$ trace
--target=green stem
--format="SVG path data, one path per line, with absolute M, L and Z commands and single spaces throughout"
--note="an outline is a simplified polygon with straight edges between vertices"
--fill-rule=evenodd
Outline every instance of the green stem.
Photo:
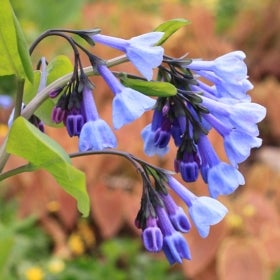
M 20 79 L 18 80 L 17 81 L 17 92 L 15 105 L 14 112 L 13 120 L 14 120 L 21 114 L 23 97 L 24 89 L 24 85 L 25 81 L 24 79 Z M 9 157 L 9 154 L 7 153 L 5 147 L 6 149 L 7 136 L 0 149 L 0 173 L 1 173 Z
M 13 121 L 14 120 L 21 114 L 23 98 L 24 88 L 25 79 L 21 79 L 17 81 L 17 90 L 16 101 L 14 111 Z
M 0 175 L 0 181 L 1 181 L 10 177 L 25 172 L 31 172 L 37 169 L 35 168 L 37 167 L 35 167 L 30 164 L 25 164 L 27 165 L 23 165 L 8 171 L 1 174 Z

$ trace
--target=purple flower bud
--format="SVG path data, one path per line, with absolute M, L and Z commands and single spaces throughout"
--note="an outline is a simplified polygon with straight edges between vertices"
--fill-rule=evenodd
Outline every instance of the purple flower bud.
M 143 230 L 142 235 L 143 244 L 147 251 L 152 252 L 158 252 L 162 249 L 163 243 L 163 235 L 159 227 L 157 226 L 156 219 L 154 218 L 149 217 L 147 220 L 147 227 Z
M 60 88 L 56 88 L 50 91 L 49 93 L 49 97 L 51 98 L 55 98 L 60 94 L 63 89 L 63 87 L 58 87 Z
M 171 135 L 168 131 L 160 129 L 159 127 L 155 133 L 154 141 L 155 145 L 156 146 L 162 149 L 163 148 L 167 147 L 168 144 L 170 140 L 171 136 Z
M 60 107 L 54 107 L 52 111 L 52 113 L 51 117 L 53 122 L 58 123 L 63 122 L 65 118 L 66 114 L 66 111 L 64 110 Z
M 69 114 L 66 118 L 66 126 L 68 133 L 70 137 L 77 136 L 79 136 L 83 125 L 84 125 L 84 119 L 82 115 L 80 114 Z
M 189 182 L 194 182 L 197 180 L 199 173 L 199 168 L 197 162 L 193 161 L 188 162 L 180 161 L 179 162 L 179 171 L 184 181 Z
M 187 259 L 191 259 L 191 256 L 189 248 L 187 243 L 183 236 L 178 232 L 175 230 L 165 210 L 161 207 L 156 207 L 156 211 L 158 218 L 158 223 L 161 230 L 164 236 L 163 241 L 163 250 L 170 264 L 172 264 L 177 263 L 175 262 L 182 263 L 183 258 Z
M 187 216 L 182 208 L 182 207 L 177 206 L 177 205 L 171 196 L 169 194 L 167 195 L 161 195 L 161 199 L 162 198 L 168 214 L 169 218 L 173 225 L 175 229 L 181 232 L 183 232 L 185 233 L 189 231 L 191 227 L 191 225 Z

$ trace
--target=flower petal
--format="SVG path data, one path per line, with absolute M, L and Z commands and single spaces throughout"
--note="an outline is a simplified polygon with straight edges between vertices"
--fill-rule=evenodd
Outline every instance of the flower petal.
M 155 100 L 136 91 L 130 88 L 124 87 L 121 93 L 116 94 L 113 100 L 113 124 L 116 129 L 118 129 L 124 125 L 129 123 L 135 120 L 141 116 L 144 112 L 151 109 L 155 104 Z

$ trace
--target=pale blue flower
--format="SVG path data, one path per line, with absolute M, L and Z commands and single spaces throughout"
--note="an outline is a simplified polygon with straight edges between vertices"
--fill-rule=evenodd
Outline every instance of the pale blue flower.
M 210 167 L 209 168 L 207 174 L 207 180 L 210 196 L 215 198 L 219 196 L 220 195 L 228 195 L 234 192 L 239 186 L 240 185 L 244 185 L 245 181 L 243 176 L 236 168 L 231 165 L 221 161 L 220 162 Z
M 258 134 L 258 129 L 256 125 L 252 124 L 249 132 L 239 128 L 239 130 L 230 124 L 226 124 L 216 118 L 211 114 L 207 114 L 203 117 L 209 121 L 209 122 L 218 132 L 224 139 L 224 145 L 227 156 L 231 164 L 235 167 L 240 163 L 247 159 L 249 156 L 252 148 L 257 148 L 261 146 L 262 142 L 260 138 L 256 137 Z
M 144 112 L 150 110 L 154 106 L 155 102 L 153 99 L 140 93 L 137 91 L 127 87 L 123 87 L 121 92 L 117 93 L 116 94 L 113 100 L 113 114 L 112 112 L 113 120 L 113 124 L 116 129 L 120 128 L 124 125 L 130 123 L 135 120 L 139 118 Z
M 191 192 L 172 176 L 168 176 L 168 183 L 170 187 L 186 204 L 189 208 L 189 213 L 191 218 L 195 225 L 198 230 L 199 234 L 203 237 L 205 237 L 209 234 L 210 226 L 219 223 L 224 217 L 227 212 L 226 208 L 223 204 L 216 200 L 212 198 L 203 196 L 199 197 Z
M 144 152 L 149 156 L 157 155 L 162 156 L 163 156 L 169 151 L 169 147 L 167 146 L 166 146 L 162 148 L 156 145 L 154 140 L 155 138 L 155 131 L 152 130 L 152 124 L 149 124 L 142 130 L 141 135 L 144 142 Z
M 201 135 L 198 142 L 198 148 L 201 158 L 201 169 L 204 181 L 209 184 L 208 185 L 209 192 L 212 197 L 216 197 L 219 195 L 227 195 L 232 193 L 239 185 L 243 185 L 245 182 L 243 177 L 241 173 L 235 167 L 220 160 L 209 140 L 206 135 Z
M 108 36 L 100 34 L 93 35 L 91 38 L 96 42 L 104 44 L 121 51 L 126 53 L 127 57 L 147 80 L 151 80 L 153 75 L 153 69 L 159 66 L 163 59 L 163 55 L 164 51 L 161 46 L 155 46 L 156 43 L 163 37 L 164 33 L 162 32 L 150 32 L 127 40 L 119 38 L 113 37 Z
M 104 120 L 99 117 L 95 103 L 92 94 L 92 88 L 86 84 L 83 90 L 83 111 L 85 118 L 85 123 L 82 127 L 79 137 L 79 151 L 98 150 L 102 150 L 108 148 L 115 148 L 117 145 L 117 141 L 115 136 L 110 127 Z
M 98 120 L 91 121 L 87 121 L 83 126 L 80 133 L 79 140 L 79 151 L 98 150 L 102 150 L 108 148 L 115 148 L 117 145 L 117 141 L 115 136 L 108 124 L 103 120 L 101 119 L 96 119 Z
M 188 63 L 188 68 L 195 71 L 201 71 L 199 72 L 203 77 L 203 71 L 210 71 L 215 73 L 219 77 L 224 80 L 228 80 L 230 79 L 236 81 L 244 80 L 247 76 L 247 67 L 244 61 L 246 57 L 245 53 L 241 51 L 234 51 L 229 53 L 228 53 L 219 57 L 212 61 L 194 60 L 189 64 Z
M 246 160 L 249 156 L 252 148 L 258 148 L 260 147 L 262 143 L 262 139 L 259 138 L 246 133 L 244 131 L 235 129 L 228 134 L 224 136 L 224 145 L 227 156 L 232 165 L 235 166 L 240 163 Z
M 211 197 L 201 196 L 202 197 L 198 197 L 194 198 L 191 202 L 191 204 L 189 207 L 189 213 L 191 218 L 199 232 L 200 236 L 204 238 L 208 236 L 210 230 L 210 226 L 219 223 L 224 217 L 228 211 L 226 207 L 221 203 L 219 201 L 212 198 Z
M 127 87 L 123 86 L 117 78 L 113 74 L 108 68 L 105 64 L 98 64 L 97 67 L 100 74 L 106 82 L 111 89 L 114 94 L 112 109 L 113 111 L 112 115 L 113 117 L 113 124 L 116 129 L 120 128 L 124 125 L 129 123 L 135 120 L 141 116 L 146 111 L 152 109 L 155 104 L 155 100 L 137 91 Z

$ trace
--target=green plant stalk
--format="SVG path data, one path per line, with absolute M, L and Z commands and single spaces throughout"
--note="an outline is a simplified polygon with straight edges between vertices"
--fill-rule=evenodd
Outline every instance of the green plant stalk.
M 17 82 L 17 92 L 15 105 L 14 112 L 13 120 L 15 120 L 21 113 L 23 96 L 24 90 L 24 86 L 25 80 L 23 79 L 18 79 Z M 3 168 L 9 157 L 9 155 L 6 151 L 5 149 L 7 140 L 7 138 L 6 138 L 3 143 L 0 149 L 0 172 L 1 172 Z
M 25 164 L 27 165 L 23 165 L 8 171 L 1 174 L 0 175 L 0 181 L 4 180 L 8 178 L 16 175 L 22 173 L 27 172 L 31 172 L 36 170 L 37 168 L 34 166 L 30 164 Z
M 49 96 L 49 92 L 57 88 L 65 85 L 72 77 L 72 73 L 68 73 L 53 82 L 46 87 L 42 90 L 27 104 L 25 108 L 21 111 L 17 109 L 17 116 L 15 110 L 15 117 L 18 117 L 20 113 L 20 115 L 27 119 L 29 119 L 36 110 Z M 1 173 L 9 157 L 9 155 L 6 151 L 7 135 L 0 149 L 0 171 Z M 116 57 L 106 61 L 107 66 L 110 67 L 121 64 L 128 61 L 126 54 L 120 56 Z M 92 76 L 98 74 L 97 70 L 92 67 L 93 66 L 89 66 L 82 69 L 87 76 Z M 23 90 L 23 84 L 19 84 L 18 91 L 22 89 L 22 93 L 18 92 L 19 96 L 17 101 L 18 109 L 18 105 L 21 110 Z M 18 102 L 21 97 L 21 103 Z

